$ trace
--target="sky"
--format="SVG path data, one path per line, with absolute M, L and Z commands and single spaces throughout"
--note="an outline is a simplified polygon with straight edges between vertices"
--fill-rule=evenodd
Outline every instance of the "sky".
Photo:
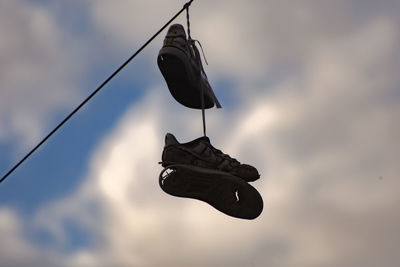
M 396 0 L 281 1 L 195 0 L 190 7 L 191 36 L 201 42 L 209 64 L 205 69 L 211 84 L 223 108 L 207 110 L 207 132 L 213 145 L 244 163 L 256 166 L 262 177 L 252 184 L 264 198 L 264 210 L 256 220 L 243 220 L 227 216 L 201 201 L 174 197 L 164 193 L 157 184 L 165 133 L 171 132 L 183 143 L 202 136 L 201 112 L 183 107 L 172 98 L 155 61 L 166 31 L 159 36 L 70 120 L 0 185 L 0 266 L 79 266 L 177 266 L 374 267 L 394 267 L 400 264 L 399 202 L 400 198 L 400 75 L 400 2 Z M 185 1 L 125 0 L 52 1 L 48 0 L 2 0 L 0 6 L 0 173 L 4 174 L 29 151 L 182 7 Z M 175 22 L 186 25 L 184 12 Z

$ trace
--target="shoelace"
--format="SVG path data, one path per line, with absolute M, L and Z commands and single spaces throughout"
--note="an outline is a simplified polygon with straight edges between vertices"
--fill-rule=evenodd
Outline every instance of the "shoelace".
M 205 62 L 207 66 L 208 64 L 208 62 L 206 58 L 205 53 L 201 44 L 199 40 L 195 39 L 189 39 L 188 41 L 193 48 L 194 50 L 195 48 L 198 52 L 198 49 L 196 45 L 196 41 L 198 43 L 201 49 L 202 54 Z
M 227 154 L 223 153 L 221 150 L 217 149 L 210 144 L 209 144 L 211 149 L 212 149 L 213 152 L 219 155 L 223 158 L 229 161 L 233 164 L 236 165 L 240 165 L 240 162 L 236 159 L 231 157 Z
M 200 67 L 200 71 L 204 74 L 205 74 L 204 68 L 203 67 L 199 50 L 196 45 L 196 42 L 199 43 L 203 56 L 205 62 L 208 66 L 208 62 L 205 56 L 205 54 L 201 44 L 198 40 L 189 39 L 188 38 L 187 43 L 190 53 L 191 57 L 197 62 Z

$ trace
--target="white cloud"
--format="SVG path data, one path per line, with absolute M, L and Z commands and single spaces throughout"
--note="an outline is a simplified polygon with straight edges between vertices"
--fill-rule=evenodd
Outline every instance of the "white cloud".
M 41 138 L 48 122 L 54 118 L 56 113 L 62 111 L 76 100 L 80 93 L 76 87 L 79 77 L 79 73 L 85 64 L 74 60 L 78 50 L 75 45 L 69 45 L 70 40 L 69 33 L 60 27 L 57 20 L 49 10 L 44 7 L 26 1 L 18 0 L 16 1 L 3 1 L 0 5 L 0 30 L 2 37 L 0 43 L 1 58 L 0 63 L 0 129 L 0 141 L 5 142 L 10 140 L 17 141 L 21 147 L 35 143 Z
M 0 208 L 0 237 L 1 235 L 0 244 L 1 249 L 0 252 L 1 262 L 2 266 L 25 266 L 29 264 L 29 266 L 59 266 L 57 259 L 57 253 L 53 253 L 37 248 L 33 242 L 31 242 L 27 236 L 27 231 L 25 224 L 21 218 L 10 209 L 4 208 Z
M 90 8 L 92 17 L 95 24 L 94 25 L 98 27 L 98 31 L 106 34 L 119 45 L 132 45 L 132 42 L 143 42 L 143 40 L 150 37 L 152 32 L 156 32 L 162 25 L 165 22 L 175 14 L 179 9 L 183 7 L 184 1 L 157 1 L 153 0 L 147 1 L 135 1 L 121 0 L 117 2 L 112 2 L 105 0 L 101 0 L 99 1 L 93 1 Z M 132 46 L 128 48 L 132 50 Z
M 245 31 L 262 18 L 256 17 L 247 24 L 239 22 L 227 13 L 218 18 L 212 10 L 209 15 L 215 26 L 228 28 L 227 35 L 235 45 L 229 46 L 212 38 L 211 58 L 215 58 L 221 75 L 225 72 L 241 81 L 232 90 L 242 92 L 242 102 L 233 110 L 210 111 L 210 135 L 215 146 L 244 162 L 256 165 L 263 177 L 253 185 L 262 193 L 265 204 L 263 214 L 254 221 L 237 220 L 222 214 L 200 201 L 175 198 L 162 192 L 158 185 L 157 176 L 161 168 L 157 164 L 161 157 L 163 134 L 170 130 L 183 140 L 197 137 L 200 132 L 199 112 L 184 109 L 165 101 L 169 96 L 164 84 L 149 91 L 141 102 L 130 109 L 94 153 L 85 183 L 73 195 L 42 208 L 35 218 L 33 227 L 48 230 L 57 240 L 51 255 L 57 255 L 61 265 L 74 266 L 284 266 L 394 266 L 400 262 L 397 250 L 400 244 L 400 237 L 397 233 L 400 217 L 395 211 L 399 198 L 398 165 L 400 148 L 397 141 L 400 131 L 398 124 L 399 98 L 389 98 L 397 89 L 399 80 L 396 73 L 399 36 L 397 26 L 391 18 L 373 17 L 366 23 L 344 29 L 340 26 L 330 26 L 331 31 L 326 35 L 321 29 L 332 20 L 324 21 L 321 14 L 329 15 L 328 8 L 316 5 L 300 7 L 277 3 L 269 6 L 285 10 L 282 17 L 274 18 L 270 31 L 282 21 L 283 32 L 304 18 L 305 23 L 298 26 L 299 33 L 274 39 L 265 36 L 278 36 L 278 29 L 261 37 L 256 35 L 259 31 Z M 271 84 L 268 78 L 259 80 L 260 84 L 247 87 L 249 76 L 241 71 L 264 67 L 263 59 L 275 57 L 282 59 L 293 47 L 300 69 Z M 18 216 L 3 211 L 0 230 L 9 233 L 17 248 L 36 258 L 41 254 L 23 235 L 23 227 Z M 70 240 L 63 224 L 72 220 L 93 236 L 94 241 L 86 247 L 65 255 L 58 254 Z M 249 59 L 261 58 L 235 66 L 226 62 L 242 52 L 234 30 L 238 27 L 238 33 L 247 33 L 255 39 L 260 38 L 272 44 L 266 48 L 261 44 L 249 55 Z M 235 16 L 255 9 L 235 1 L 229 8 Z M 1 257 L 7 262 L 16 262 L 11 253 Z M 310 48 L 305 43 L 311 40 L 319 40 Z M 342 8 L 333 4 L 332 11 L 339 12 Z M 96 8 L 100 18 L 105 9 Z M 217 57 L 218 51 L 225 52 L 224 57 Z M 215 5 L 215 11 L 223 6 Z M 128 2 L 122 2 L 127 9 Z M 339 25 L 347 24 L 339 20 Z M 115 30 L 115 25 L 107 25 Z M 117 34 L 125 34 L 126 29 Z M 307 31 L 309 25 L 315 26 Z

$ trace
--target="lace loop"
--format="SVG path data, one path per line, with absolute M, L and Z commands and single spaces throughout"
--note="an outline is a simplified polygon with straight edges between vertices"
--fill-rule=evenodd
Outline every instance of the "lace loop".
M 193 40 L 193 44 L 194 46 L 196 42 L 198 43 L 201 49 L 204 60 L 207 66 L 208 65 L 209 65 L 207 60 L 202 46 L 199 40 Z

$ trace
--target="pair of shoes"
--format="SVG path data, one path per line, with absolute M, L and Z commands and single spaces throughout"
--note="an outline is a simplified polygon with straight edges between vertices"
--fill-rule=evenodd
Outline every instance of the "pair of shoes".
M 172 134 L 168 133 L 165 138 L 165 146 L 162 155 L 162 161 L 161 163 L 164 168 L 159 175 L 159 183 L 162 190 L 171 195 L 196 199 L 206 202 L 218 210 L 228 215 L 239 218 L 246 219 L 255 219 L 260 215 L 263 209 L 263 201 L 261 196 L 257 190 L 247 182 L 254 181 L 259 178 L 258 171 L 252 166 L 240 163 L 226 154 L 212 146 L 208 137 L 202 137 L 181 145 Z
M 205 109 L 212 108 L 215 104 L 219 109 L 221 106 L 214 93 L 209 83 L 202 64 L 200 54 L 195 44 L 196 41 L 186 37 L 186 33 L 183 26 L 179 24 L 175 24 L 170 27 L 164 40 L 163 46 L 159 52 L 157 62 L 160 70 L 167 83 L 169 90 L 172 95 L 178 102 L 187 107 L 197 109 Z M 202 97 L 204 97 L 204 105 L 202 105 Z
M 173 135 L 168 133 L 165 138 L 165 145 L 162 155 L 162 164 L 164 168 L 159 175 L 159 184 L 163 191 L 173 196 L 197 199 L 206 202 L 221 212 L 234 217 L 245 219 L 254 219 L 260 215 L 263 209 L 263 200 L 258 191 L 248 183 L 257 180 L 260 176 L 256 168 L 240 162 L 212 146 L 210 140 L 206 137 L 204 109 L 212 108 L 215 104 L 217 108 L 221 107 L 209 83 L 202 64 L 200 54 L 195 44 L 195 40 L 191 39 L 190 34 L 186 38 L 186 33 L 182 25 L 174 24 L 169 29 L 157 59 L 158 66 L 167 83 L 170 93 L 178 102 L 187 107 L 197 109 L 202 109 L 203 126 L 204 136 L 187 143 L 181 144 Z

